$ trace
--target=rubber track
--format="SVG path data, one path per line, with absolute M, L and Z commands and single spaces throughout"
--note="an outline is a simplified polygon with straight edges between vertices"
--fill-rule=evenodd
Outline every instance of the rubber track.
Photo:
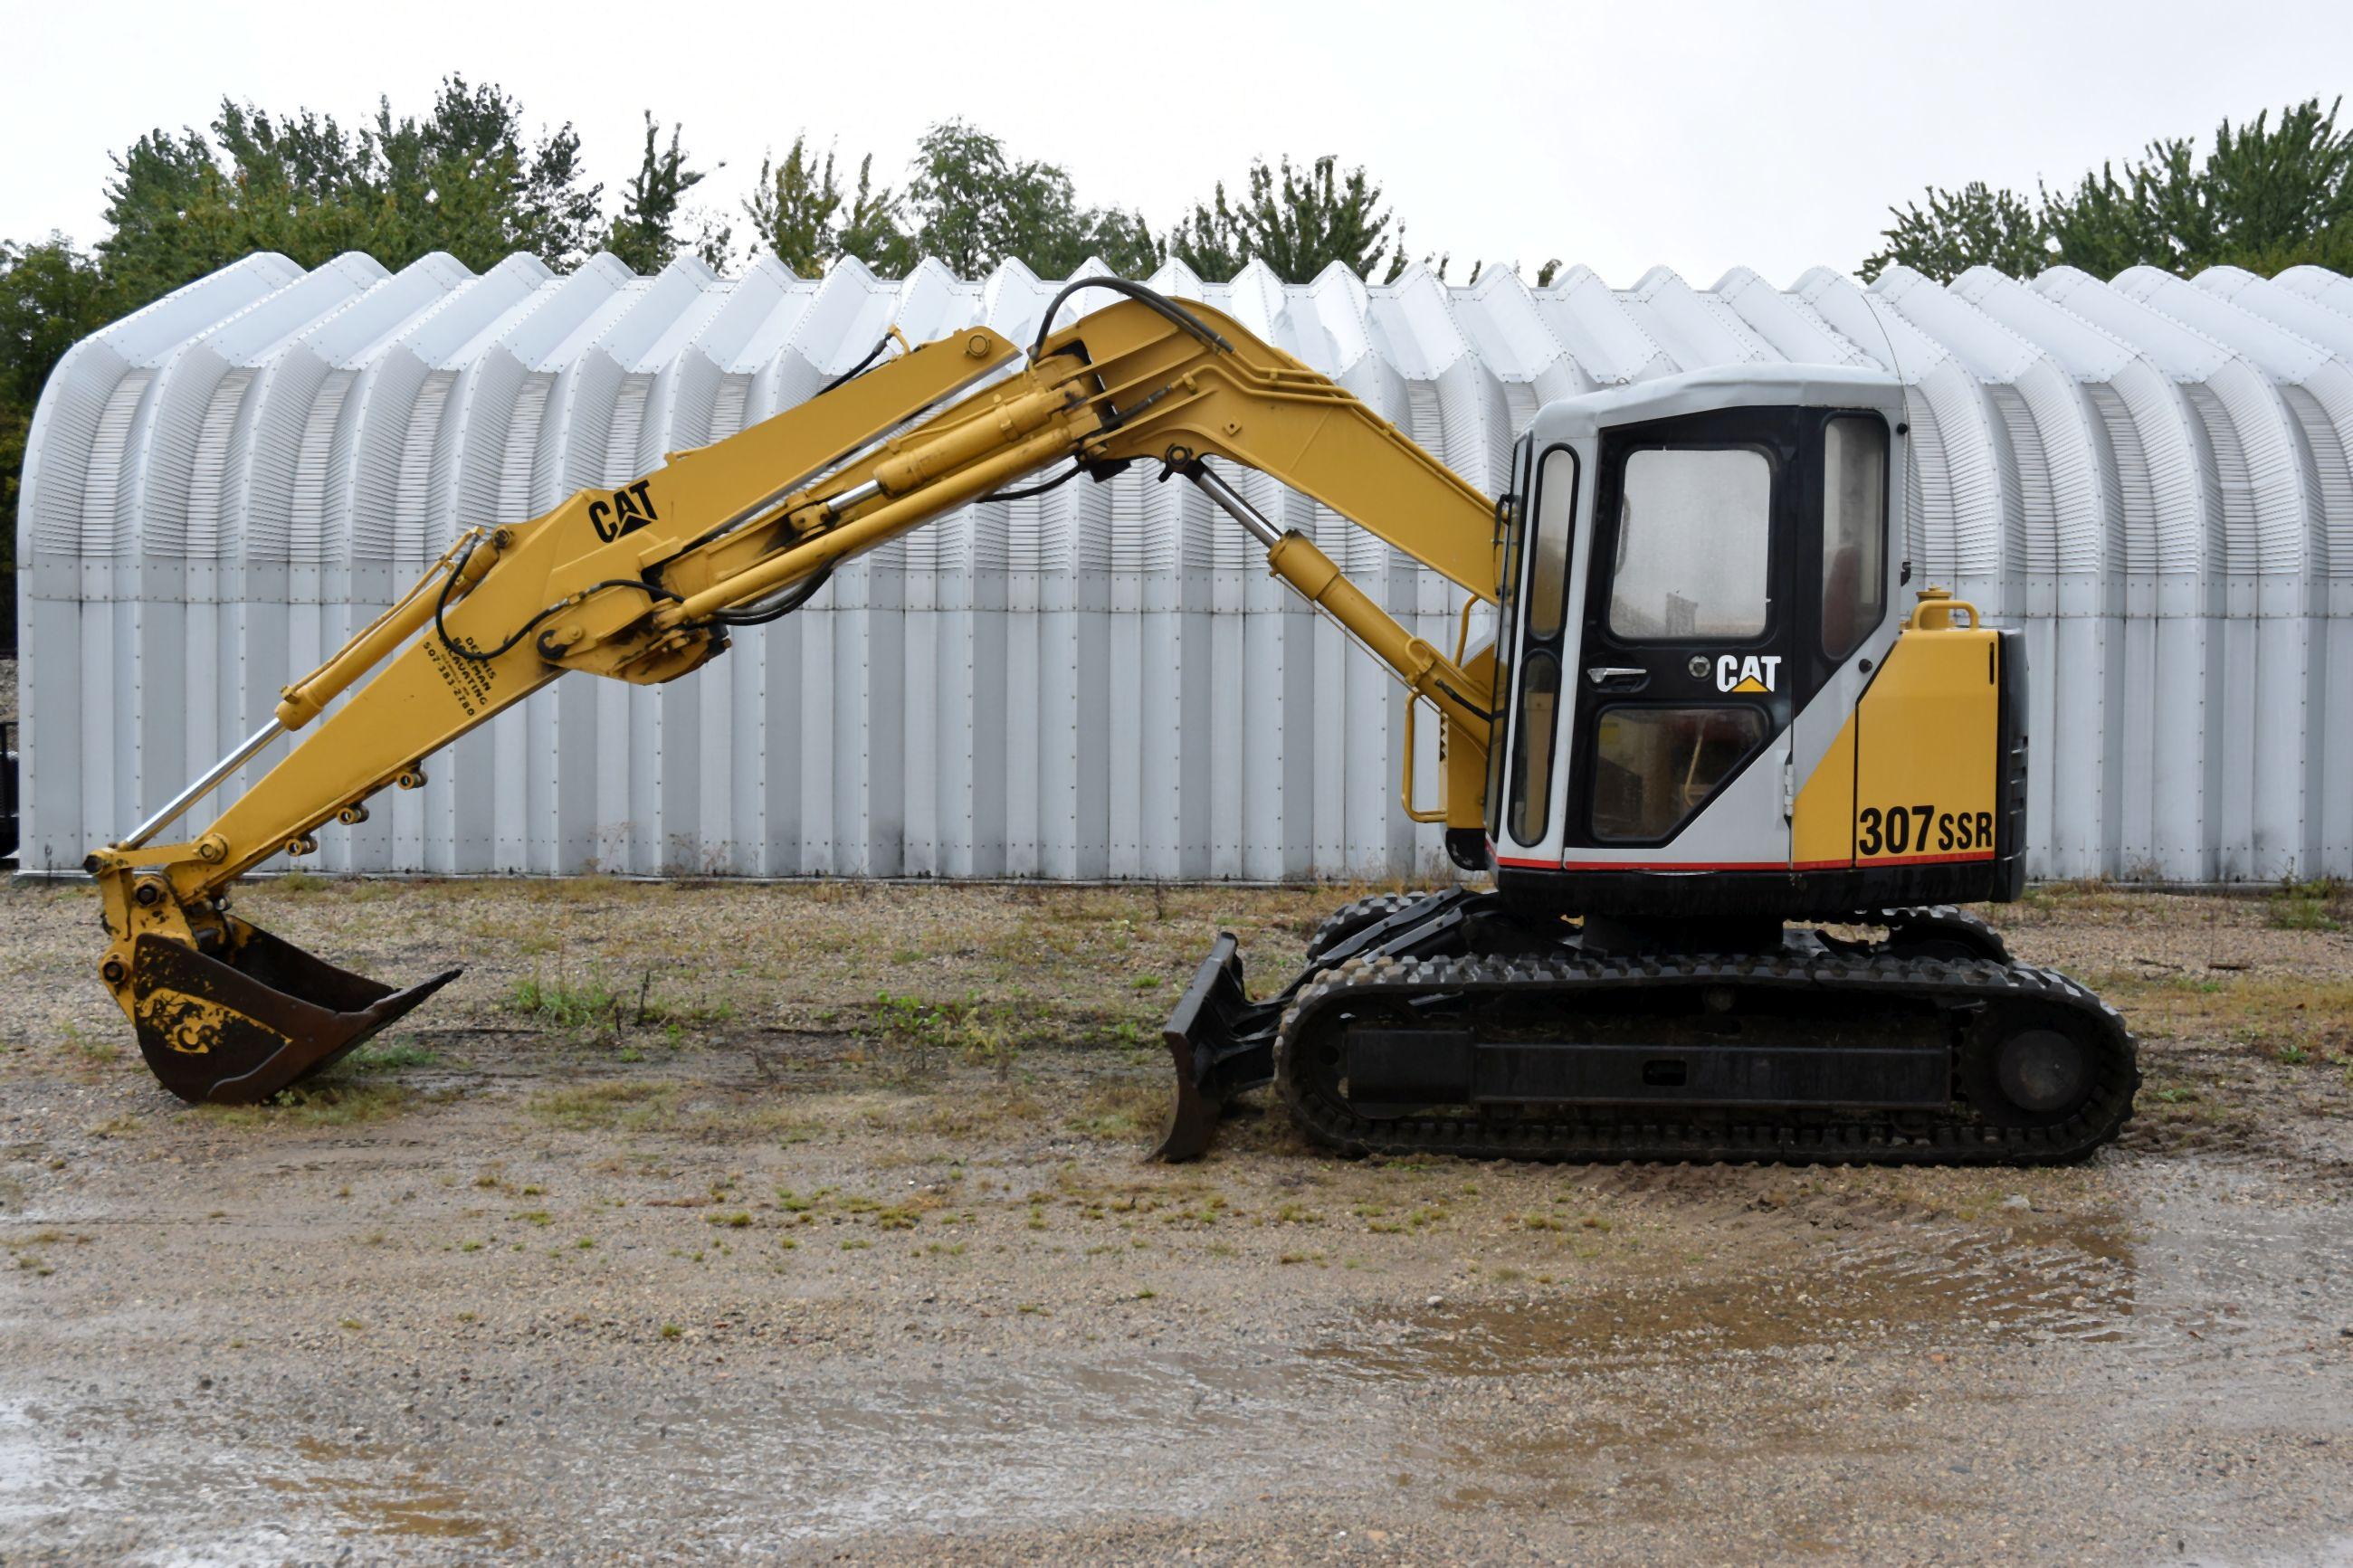
M 2134 1038 L 2115 1009 L 2056 971 L 2016 963 L 1874 955 L 1606 958 L 1568 955 L 1535 957 L 1357 958 L 1316 974 L 1300 988 L 1282 1019 L 1275 1049 L 1276 1082 L 1304 1131 L 1323 1144 L 1351 1154 L 1443 1154 L 1475 1159 L 2037 1165 L 2079 1161 L 2117 1135 L 2130 1117 L 2138 1079 Z M 1555 991 L 1567 1012 L 1577 996 L 1606 990 L 1726 983 L 1991 1004 L 2031 1002 L 2065 1008 L 2094 1023 L 2101 1048 L 2094 1093 L 2074 1119 L 2049 1128 L 2002 1128 L 1960 1117 L 1907 1129 L 1852 1113 L 1823 1125 L 1719 1119 L 1680 1124 L 1659 1113 L 1618 1108 L 1580 1120 L 1444 1117 L 1369 1121 L 1345 1106 L 1334 1079 L 1305 1084 L 1294 1070 L 1294 1044 L 1321 1014 L 1347 1003 L 1378 997 L 1419 1003 L 1433 1025 L 1446 1021 L 1429 999 L 1443 995 L 1524 998 L 1536 992 Z
M 1377 894 L 1359 899 L 1333 910 L 1317 924 L 1307 945 L 1305 962 L 1310 965 L 1342 941 L 1378 921 L 1388 918 L 1435 894 L 1428 889 Z

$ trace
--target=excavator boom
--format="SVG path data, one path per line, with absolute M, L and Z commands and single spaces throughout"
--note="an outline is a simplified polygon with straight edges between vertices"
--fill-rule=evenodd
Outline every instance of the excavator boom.
M 1445 721 L 1457 826 L 1476 826 L 1492 698 L 1484 664 L 1449 657 L 1397 624 L 1301 532 L 1276 530 L 1208 464 L 1211 458 L 1264 472 L 1356 522 L 1483 600 L 1496 594 L 1496 538 L 1490 501 L 1345 391 L 1213 310 L 1108 279 L 1064 290 L 1045 320 L 1078 288 L 1111 287 L 1124 297 L 1023 349 L 985 327 L 905 350 L 767 420 L 613 489 L 585 490 L 530 523 L 470 528 L 413 588 L 316 671 L 288 687 L 269 722 L 121 842 L 91 853 L 111 942 L 100 969 L 164 1086 L 189 1101 L 250 1102 L 267 1098 L 344 1054 L 455 977 L 454 970 L 399 992 L 316 960 L 227 912 L 230 884 L 273 855 L 308 855 L 331 823 L 357 824 L 381 790 L 421 785 L 432 754 L 572 669 L 645 684 L 678 679 L 725 650 L 734 629 L 775 620 L 812 597 L 841 563 L 1051 468 L 1101 479 L 1139 462 L 1196 484 L 1268 546 L 1270 566 L 1387 662 Z M 300 732 L 294 746 L 200 834 L 157 842 L 196 802 L 281 736 Z

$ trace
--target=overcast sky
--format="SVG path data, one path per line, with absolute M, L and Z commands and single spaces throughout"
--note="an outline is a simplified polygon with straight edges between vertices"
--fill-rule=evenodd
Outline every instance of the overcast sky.
M 733 216 L 763 155 L 805 130 L 896 176 L 926 123 L 961 114 L 1002 136 L 1016 154 L 1062 163 L 1086 202 L 1138 207 L 1160 226 L 1259 155 L 1335 153 L 1369 167 L 1409 226 L 1412 248 L 1451 250 L 1460 280 L 1471 258 L 1583 261 L 1620 286 L 1661 263 L 1704 285 L 1739 263 L 1783 284 L 1815 263 L 1851 268 L 1873 248 L 1888 206 L 1929 183 L 2062 181 L 2159 134 L 2207 134 L 2219 119 L 2353 87 L 2353 4 L 1969 2 L 1962 5 L 1588 3 L 1089 4 L 1064 7 L 878 4 L 415 5 L 0 3 L 15 70 L 0 106 L 0 237 L 99 237 L 110 155 L 150 127 L 207 123 L 224 93 L 279 110 L 304 104 L 358 121 L 387 93 L 397 111 L 421 111 L 445 72 L 502 84 L 536 121 L 574 121 L 608 196 L 638 161 L 643 109 L 684 122 L 690 153 L 728 164 L 697 193 Z

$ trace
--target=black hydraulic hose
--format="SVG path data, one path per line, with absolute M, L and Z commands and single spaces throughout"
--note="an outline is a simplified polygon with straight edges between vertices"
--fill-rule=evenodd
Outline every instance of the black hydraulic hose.
M 1087 471 L 1082 466 L 1075 466 L 1048 480 L 1023 488 L 1000 489 L 979 497 L 978 502 L 996 502 L 1023 500 L 1044 494 L 1070 482 Z
M 734 627 L 763 626 L 780 619 L 802 607 L 829 581 L 837 563 L 830 561 L 795 588 L 784 600 L 759 610 L 747 612 L 717 612 L 705 618 L 708 623 Z
M 814 395 L 821 396 L 833 391 L 860 376 L 871 367 L 888 347 L 892 340 L 887 332 L 863 358 L 849 369 L 828 382 Z
M 1224 352 L 1233 352 L 1233 345 L 1197 315 L 1146 285 L 1110 276 L 1076 279 L 1065 285 L 1054 297 L 1044 312 L 1029 354 L 1033 362 L 1040 356 L 1054 318 L 1062 304 L 1076 293 L 1088 289 L 1105 289 L 1138 300 L 1198 339 Z
M 668 589 L 638 579 L 610 579 L 590 584 L 573 598 L 547 606 L 531 617 L 496 647 L 484 653 L 453 637 L 447 630 L 444 617 L 452 591 L 480 539 L 470 541 L 449 570 L 437 597 L 433 624 L 439 641 L 453 655 L 468 662 L 491 663 L 520 644 L 537 626 L 575 603 L 581 595 L 606 588 L 634 588 L 658 600 L 677 600 L 679 595 Z

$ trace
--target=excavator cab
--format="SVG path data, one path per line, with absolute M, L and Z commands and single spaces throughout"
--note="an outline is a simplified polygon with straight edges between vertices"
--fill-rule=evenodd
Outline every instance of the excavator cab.
M 1297 976 L 1266 1000 L 1250 1002 L 1232 939 L 1220 941 L 1167 1024 L 1178 1092 L 1163 1153 L 1198 1154 L 1234 1091 L 1271 1081 L 1310 1137 L 1344 1152 L 1575 1159 L 1808 1159 L 2034 1163 L 2078 1158 L 2116 1133 L 2137 1084 L 2131 1039 L 2114 1012 L 2059 975 L 2014 962 L 1991 927 L 1952 905 L 2017 898 L 2023 886 L 2026 670 L 2020 634 L 1982 626 L 1975 608 L 1911 577 L 1906 399 L 1899 379 L 1873 370 L 1795 365 L 1706 371 L 1561 400 L 1542 408 L 1514 449 L 1510 490 L 1499 504 L 1499 581 L 1481 831 L 1450 828 L 1449 853 L 1495 884 L 1364 900 L 1324 922 Z
M 1907 628 L 1976 617 L 1942 598 L 1907 616 L 1905 404 L 1894 377 L 1841 366 L 1709 370 L 1555 402 L 1540 412 L 1516 448 L 1504 550 L 1494 731 L 1489 754 L 1487 842 L 1499 889 L 1520 904 L 1631 920 L 1824 916 L 1873 905 L 1945 902 L 2016 896 L 2023 766 L 2006 768 L 2005 731 L 2018 740 L 2021 679 L 2001 679 L 2005 638 L 1969 625 L 1969 639 L 1904 638 Z

